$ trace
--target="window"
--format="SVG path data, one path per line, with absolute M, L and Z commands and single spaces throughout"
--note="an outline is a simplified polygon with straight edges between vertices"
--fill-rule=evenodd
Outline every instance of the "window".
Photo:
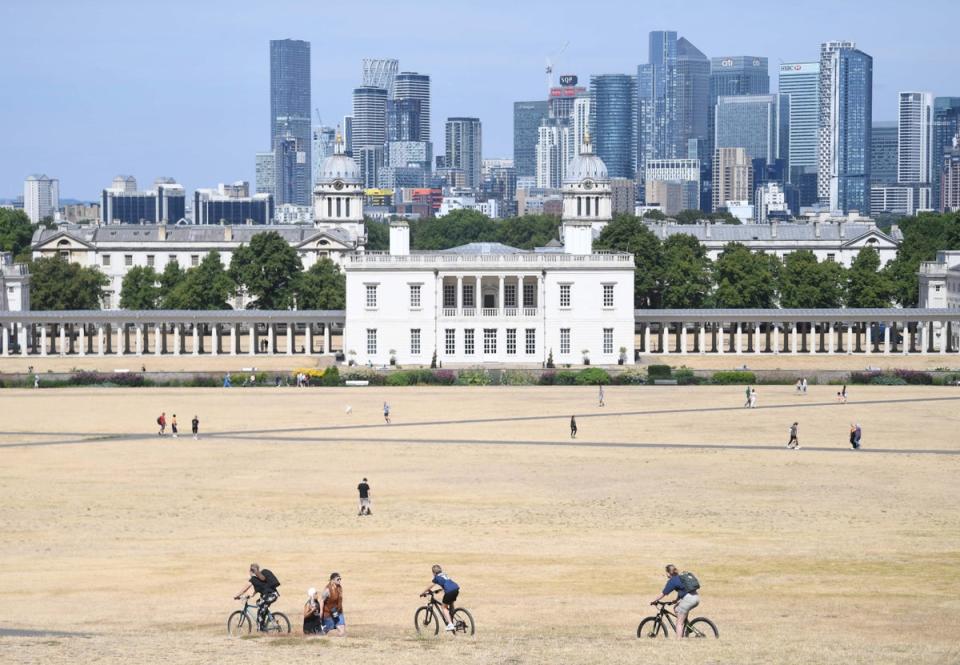
M 421 329 L 410 329 L 410 351 L 411 355 L 416 356 L 420 355 L 421 351 Z
M 456 352 L 455 333 L 455 329 L 445 329 L 445 353 L 448 355 L 454 355 Z
M 146 259 L 147 263 L 147 266 L 151 267 L 155 266 L 155 256 L 151 254 L 152 255 L 147 255 Z
M 603 308 L 612 308 L 614 305 L 614 284 L 602 284 L 603 292 Z
M 612 354 L 614 349 L 613 340 L 613 328 L 603 328 L 603 354 Z
M 463 286 L 463 307 L 468 308 L 472 308 L 476 307 L 474 295 L 474 285 L 470 284 Z
M 377 351 L 377 329 L 366 329 L 367 341 L 367 355 L 376 355 Z
M 525 354 L 532 355 L 536 353 L 536 328 L 529 328 L 525 330 Z
M 517 329 L 506 329 L 506 353 L 509 355 L 515 355 L 517 352 L 516 344 L 517 346 Z
M 474 329 L 464 329 L 464 354 L 470 355 L 474 354 Z
M 70 254 L 68 250 L 60 250 L 59 253 L 60 258 L 67 260 L 69 259 L 69 254 Z
M 111 256 L 107 254 L 106 254 L 102 256 L 102 265 L 105 267 L 109 267 L 111 264 Z
M 827 260 L 832 262 L 835 261 L 835 253 L 828 253 L 827 256 Z
M 504 308 L 517 308 L 517 289 L 516 285 L 510 284 L 506 284 L 504 287 Z
M 571 284 L 560 284 L 560 308 L 569 308 L 571 305 Z
M 373 284 L 365 284 L 366 294 L 366 308 L 377 308 L 377 285 Z
M 570 337 L 570 328 L 564 328 L 560 330 L 560 354 L 569 354 L 571 346 Z
M 484 354 L 496 354 L 497 350 L 497 329 L 484 329 Z
M 195 255 L 191 255 L 191 266 L 195 266 L 194 267 L 199 265 L 199 255 L 193 254 Z
M 133 266 L 133 255 L 129 254 L 128 254 L 124 256 L 124 262 L 127 267 Z
M 421 306 L 421 284 L 410 284 L 410 309 L 419 309 Z
M 937 284 L 936 286 L 935 284 L 935 292 L 940 292 L 941 290 L 941 285 Z
M 176 255 L 168 255 L 167 263 L 173 263 L 175 264 L 179 262 Z
M 456 284 L 444 284 L 443 289 L 443 308 L 456 308 Z
M 524 301 L 525 307 L 530 307 L 534 306 L 535 286 L 534 284 L 524 284 Z

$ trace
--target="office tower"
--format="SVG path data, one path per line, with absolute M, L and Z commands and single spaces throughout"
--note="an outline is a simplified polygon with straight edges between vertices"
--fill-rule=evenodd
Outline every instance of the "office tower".
M 714 108 L 715 142 L 716 148 L 743 147 L 749 160 L 754 161 L 754 179 L 757 184 L 771 180 L 785 182 L 787 174 L 787 161 L 789 150 L 789 98 L 786 94 L 719 97 Z
M 645 176 L 645 201 L 647 205 L 658 204 L 667 216 L 675 215 L 684 210 L 695 210 L 700 208 L 701 174 L 701 162 L 697 159 L 678 158 L 676 159 L 651 159 L 647 161 Z
M 538 140 L 538 130 L 542 121 L 548 117 L 548 105 L 546 101 L 514 102 L 513 115 L 513 155 L 515 174 L 517 178 L 532 178 L 536 176 L 536 148 Z
M 378 179 L 380 171 L 385 165 L 385 151 L 383 145 L 369 145 L 358 148 L 355 152 L 354 158 L 360 169 L 360 173 L 364 188 L 369 189 L 379 188 L 380 186 Z
M 389 97 L 393 98 L 394 94 L 395 80 L 397 76 L 398 68 L 398 59 L 374 59 L 366 58 L 362 60 L 362 86 L 367 87 L 373 87 L 385 89 Z
M 635 128 L 637 101 L 636 78 L 627 74 L 591 75 L 590 92 L 590 135 L 597 156 L 606 164 L 609 177 L 634 178 L 637 169 Z
M 753 164 L 742 147 L 724 148 L 718 147 L 715 151 L 714 159 L 712 195 L 713 199 L 712 204 L 715 211 L 727 206 L 728 202 L 749 202 L 753 200 Z
M 112 189 L 125 192 L 132 193 L 137 191 L 137 183 L 135 177 L 131 175 L 118 175 L 113 180 Z
M 446 125 L 445 164 L 447 168 L 463 170 L 465 186 L 471 188 L 479 188 L 481 181 L 480 174 L 482 155 L 482 144 L 481 123 L 478 118 L 462 117 L 447 118 Z
M 932 150 L 933 134 L 933 94 L 926 92 L 900 92 L 899 99 L 898 155 L 897 161 L 898 182 L 904 184 L 922 184 L 927 185 L 931 182 L 934 165 Z
M 275 191 L 275 200 L 278 205 L 289 203 L 300 205 L 310 205 L 312 198 L 311 121 L 310 52 L 310 43 L 305 41 L 285 39 L 270 41 L 271 69 L 271 148 L 276 153 L 281 142 L 288 143 L 289 137 L 295 139 L 293 145 L 301 154 L 292 157 L 292 170 L 284 191 Z
M 570 130 L 568 123 L 551 120 L 545 120 L 538 130 L 538 139 L 536 149 L 536 187 L 541 189 L 558 188 L 562 185 L 565 173 L 565 162 L 566 152 L 565 148 Z
M 940 210 L 945 212 L 954 211 L 960 211 L 960 133 L 954 136 L 951 149 L 945 151 L 941 159 L 939 168 L 940 176 L 939 180 L 941 196 L 938 203 Z
M 275 156 L 273 152 L 257 152 L 255 158 L 255 193 L 260 194 L 273 194 L 276 188 L 275 167 Z
M 313 128 L 312 133 L 312 157 L 313 161 L 312 176 L 314 185 L 318 182 L 319 174 L 324 160 L 329 156 L 333 154 L 336 131 L 333 127 L 325 126 L 318 126 Z
M 395 77 L 393 98 L 395 102 L 401 102 L 405 100 L 414 100 L 419 102 L 419 123 L 417 129 L 417 140 L 431 142 L 431 81 L 430 76 L 413 72 L 402 72 Z
M 387 147 L 388 151 L 384 158 L 388 165 L 399 167 L 416 166 L 421 168 L 429 174 L 432 163 L 432 143 L 421 141 L 391 141 Z
M 820 63 L 785 63 L 780 65 L 779 80 L 779 93 L 788 95 L 790 99 L 789 134 L 789 146 L 788 161 L 790 165 L 792 183 L 794 173 L 803 173 L 816 174 L 818 165 L 819 88 Z
M 871 162 L 870 181 L 871 185 L 890 184 L 897 182 L 898 122 L 877 121 L 872 123 L 871 138 Z
M 342 132 L 344 151 L 345 155 L 352 156 L 353 124 L 353 116 L 348 115 L 343 117 Z
M 291 135 L 276 141 L 274 152 L 274 198 L 277 205 L 289 204 L 294 205 L 304 205 L 299 202 L 298 192 L 300 183 L 301 167 L 304 154 L 297 139 Z
M 561 85 L 550 88 L 548 95 L 548 114 L 549 118 L 566 120 L 572 117 L 575 102 L 577 98 L 589 97 L 589 92 L 586 87 L 577 86 L 578 77 L 571 75 L 561 77 Z
M 960 97 L 936 97 L 934 101 L 933 140 L 933 145 L 932 149 L 934 162 L 938 167 L 934 169 L 932 187 L 933 200 L 937 205 L 941 200 L 941 188 L 940 184 L 942 171 L 939 167 L 943 159 L 945 154 L 952 151 L 954 137 L 960 132 Z
M 677 114 L 679 122 L 677 156 L 682 157 L 704 159 L 706 155 L 709 107 L 710 77 L 710 60 L 690 42 L 682 37 L 677 40 Z
M 274 203 L 272 194 L 257 194 L 250 196 L 248 183 L 242 181 L 229 185 L 220 183 L 216 189 L 196 189 L 194 196 L 194 223 L 199 225 L 214 224 L 256 224 L 263 225 L 272 223 L 274 212 Z
M 185 217 L 185 190 L 171 178 L 156 178 L 152 189 L 143 191 L 128 191 L 123 182 L 113 181 L 122 187 L 102 189 L 100 205 L 100 220 L 102 224 L 117 223 L 139 224 L 144 223 L 176 223 Z
M 833 41 L 821 43 L 819 66 L 818 91 L 818 197 L 821 202 L 827 202 L 830 196 L 831 164 L 834 153 L 835 129 L 836 122 L 832 114 L 832 105 L 834 101 L 833 56 L 840 51 L 855 49 L 855 43 L 851 41 Z
M 417 99 L 402 99 L 389 102 L 387 112 L 387 141 L 421 141 L 421 101 Z
M 379 168 L 384 165 L 384 147 L 386 143 L 386 115 L 388 99 L 388 92 L 386 88 L 363 86 L 355 89 L 353 94 L 352 135 L 352 155 L 360 168 L 365 187 L 372 188 L 377 186 L 376 182 Z M 364 166 L 369 168 L 364 172 Z
M 51 178 L 43 174 L 35 174 L 27 177 L 24 182 L 23 208 L 32 223 L 36 223 L 47 218 L 54 218 L 59 208 L 59 179 Z

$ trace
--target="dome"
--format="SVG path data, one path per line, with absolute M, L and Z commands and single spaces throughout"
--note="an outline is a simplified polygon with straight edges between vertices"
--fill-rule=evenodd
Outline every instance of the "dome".
M 603 160 L 591 152 L 583 152 L 572 159 L 568 165 L 566 175 L 564 182 L 567 184 L 577 184 L 585 180 L 604 181 L 608 179 L 608 173 L 607 168 Z
M 360 170 L 353 158 L 342 153 L 336 153 L 329 156 L 323 161 L 320 169 L 318 178 L 321 183 L 328 184 L 336 180 L 340 180 L 350 182 L 360 182 L 361 178 Z

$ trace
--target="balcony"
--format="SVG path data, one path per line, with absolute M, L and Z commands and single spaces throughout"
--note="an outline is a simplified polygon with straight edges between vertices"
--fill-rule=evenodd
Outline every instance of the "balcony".
M 483 308 L 479 309 L 471 307 L 466 307 L 459 310 L 454 307 L 443 307 L 441 310 L 441 316 L 445 318 L 459 318 L 457 317 L 470 318 L 475 317 L 479 314 L 482 317 L 535 318 L 541 314 L 541 310 L 537 307 L 511 308 Z

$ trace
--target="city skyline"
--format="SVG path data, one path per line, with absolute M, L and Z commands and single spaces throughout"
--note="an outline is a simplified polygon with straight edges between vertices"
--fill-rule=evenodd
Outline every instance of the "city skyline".
M 189 9 L 190 21 L 181 21 L 177 33 L 144 42 L 142 32 L 103 28 L 146 19 L 149 8 L 110 2 L 45 3 L 40 6 L 3 6 L 0 19 L 9 35 L 0 47 L 0 85 L 11 93 L 0 111 L 0 197 L 16 197 L 27 174 L 44 172 L 60 180 L 62 197 L 93 200 L 117 173 L 131 173 L 144 182 L 162 174 L 175 177 L 188 191 L 242 179 L 255 182 L 253 154 L 264 149 L 263 120 L 269 109 L 269 40 L 300 39 L 313 43 L 312 70 L 313 104 L 326 124 L 335 125 L 352 110 L 352 90 L 360 85 L 362 58 L 388 57 L 400 60 L 400 71 L 417 71 L 432 77 L 431 133 L 440 138 L 447 117 L 475 116 L 484 124 L 484 158 L 512 155 L 513 102 L 547 98 L 543 70 L 546 57 L 570 38 L 572 44 L 555 63 L 555 75 L 572 72 L 586 82 L 592 74 L 631 73 L 647 61 L 647 34 L 654 30 L 674 30 L 691 40 L 708 58 L 747 53 L 769 58 L 772 93 L 779 62 L 815 62 L 821 41 L 851 40 L 875 59 L 874 120 L 895 120 L 900 91 L 917 90 L 944 96 L 960 94 L 960 85 L 949 76 L 949 19 L 931 25 L 918 14 L 902 16 L 892 25 L 874 21 L 865 29 L 862 9 L 811 2 L 802 15 L 790 14 L 790 33 L 777 28 L 779 19 L 773 15 L 742 29 L 715 29 L 731 8 L 698 2 L 696 9 L 637 8 L 618 2 L 608 8 L 619 20 L 571 27 L 572 4 L 556 3 L 550 15 L 530 7 L 517 8 L 508 23 L 494 11 L 489 18 L 470 15 L 477 28 L 446 35 L 441 26 L 464 18 L 461 10 L 437 3 L 421 3 L 417 12 L 402 14 L 386 3 L 370 2 L 371 10 L 391 13 L 390 29 L 371 24 L 367 39 L 354 39 L 358 28 L 352 20 L 298 1 L 225 13 L 226 3 L 188 4 L 174 0 L 169 9 Z M 435 27 L 429 39 L 402 39 L 402 35 L 421 35 L 424 12 Z M 769 5 L 744 1 L 742 15 L 769 14 Z M 939 17 L 958 16 L 960 8 L 938 0 Z M 881 1 L 870 7 L 877 15 L 896 5 Z M 490 40 L 484 23 L 496 23 L 498 40 Z M 533 35 L 528 28 L 534 20 L 540 29 Z M 35 29 L 43 25 L 42 40 Z

